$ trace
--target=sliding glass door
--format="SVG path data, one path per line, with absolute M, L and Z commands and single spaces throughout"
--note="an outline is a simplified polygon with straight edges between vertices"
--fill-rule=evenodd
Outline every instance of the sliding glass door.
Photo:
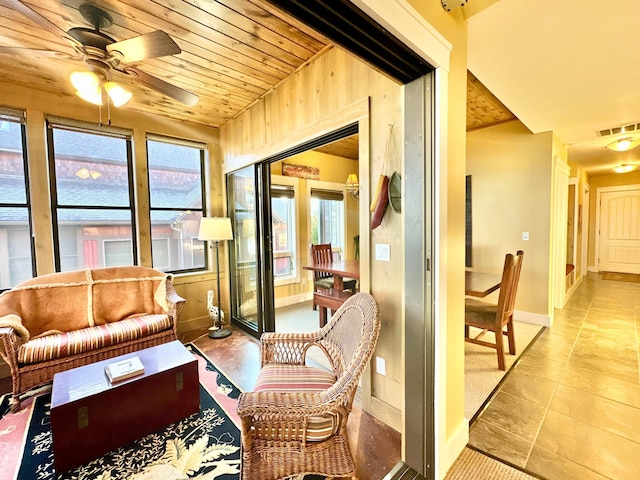
M 260 192 L 269 192 L 269 164 L 246 167 L 227 176 L 227 192 L 229 204 L 229 214 L 234 226 L 234 239 L 230 257 L 232 318 L 235 324 L 258 337 L 265 331 L 273 330 L 272 324 L 273 298 L 273 276 L 271 264 L 272 253 L 271 244 L 271 224 L 263 220 L 272 217 L 269 202 L 262 201 Z

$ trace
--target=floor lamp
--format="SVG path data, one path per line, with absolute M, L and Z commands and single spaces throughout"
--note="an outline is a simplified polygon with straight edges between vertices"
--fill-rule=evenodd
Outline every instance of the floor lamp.
M 233 236 L 231 222 L 230 218 L 224 217 L 202 217 L 200 224 L 198 239 L 200 240 L 213 242 L 215 246 L 217 282 L 217 321 L 213 324 L 218 328 L 209 331 L 209 338 L 223 338 L 231 335 L 231 330 L 224 328 L 223 317 L 221 308 L 220 289 L 219 249 L 219 243 L 222 241 L 232 240 Z

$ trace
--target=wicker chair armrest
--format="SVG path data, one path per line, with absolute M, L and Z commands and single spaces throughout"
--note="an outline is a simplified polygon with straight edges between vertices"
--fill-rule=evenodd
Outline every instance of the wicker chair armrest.
M 18 338 L 15 331 L 12 327 L 0 327 L 0 355 L 10 366 L 17 365 Z
M 168 280 L 166 290 L 167 288 L 168 313 L 176 322 L 186 300 L 176 293 L 175 288 L 170 280 Z
M 321 338 L 318 332 L 304 333 L 291 333 L 269 332 L 261 335 L 261 366 L 269 363 L 284 364 L 303 365 L 305 362 L 306 351 L 310 346 L 315 344 Z
M 264 417 L 275 421 L 279 419 L 289 421 L 305 421 L 308 417 L 336 411 L 337 405 L 333 402 L 327 402 L 320 393 L 300 392 L 244 392 L 240 394 L 237 408 L 237 412 L 240 417 Z

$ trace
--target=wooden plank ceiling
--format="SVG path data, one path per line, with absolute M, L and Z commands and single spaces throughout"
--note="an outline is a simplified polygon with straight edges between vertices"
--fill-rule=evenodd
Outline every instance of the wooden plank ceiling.
M 183 51 L 176 55 L 144 60 L 130 65 L 199 96 L 199 102 L 192 108 L 136 83 L 134 78 L 117 72 L 113 72 L 114 79 L 133 92 L 133 100 L 123 107 L 191 123 L 215 127 L 236 116 L 297 69 L 330 46 L 330 42 L 312 29 L 282 12 L 265 0 L 90 0 L 111 15 L 114 23 L 103 31 L 117 41 L 158 30 L 166 31 Z M 74 89 L 69 80 L 70 72 L 86 68 L 83 61 L 68 40 L 40 27 L 23 14 L 7 6 L 7 0 L 0 0 L 0 82 L 27 86 L 62 96 L 75 97 Z M 509 121 L 515 118 L 470 72 L 468 78 L 467 131 Z M 79 7 L 87 0 L 23 0 L 25 4 L 61 29 L 67 31 L 74 27 L 91 27 L 79 12 Z M 357 135 L 348 142 L 339 142 L 327 147 L 326 153 L 338 154 L 350 158 L 357 158 Z M 19 47 L 10 50 L 1 47 Z
M 467 122 L 466 120 L 467 131 L 471 131 L 492 126 L 511 121 L 516 119 L 515 115 L 482 84 L 471 72 L 467 72 Z
M 90 0 L 113 18 L 113 25 L 104 29 L 104 33 L 119 41 L 156 30 L 165 31 L 183 51 L 176 55 L 144 60 L 130 65 L 199 96 L 196 106 L 189 107 L 136 83 L 134 78 L 114 71 L 113 78 L 133 92 L 133 100 L 124 107 L 196 124 L 218 127 L 250 105 L 329 45 L 327 40 L 306 26 L 284 14 L 264 0 Z M 40 27 L 21 13 L 7 6 L 5 0 L 0 0 L 0 47 L 22 47 L 30 50 L 0 50 L 0 81 L 34 88 L 62 95 L 75 96 L 75 90 L 68 80 L 71 71 L 84 69 L 83 61 L 68 41 Z M 91 27 L 78 10 L 84 0 L 23 0 L 25 4 L 64 31 L 75 27 Z M 46 50 L 38 53 L 31 49 Z

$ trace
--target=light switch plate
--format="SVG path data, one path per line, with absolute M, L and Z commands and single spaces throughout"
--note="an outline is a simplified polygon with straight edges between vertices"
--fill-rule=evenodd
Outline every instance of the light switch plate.
M 376 372 L 381 375 L 386 375 L 386 363 L 385 359 L 380 357 L 376 356 Z
M 376 260 L 385 261 L 390 261 L 390 245 L 388 244 L 376 244 L 375 247 L 375 258 Z

